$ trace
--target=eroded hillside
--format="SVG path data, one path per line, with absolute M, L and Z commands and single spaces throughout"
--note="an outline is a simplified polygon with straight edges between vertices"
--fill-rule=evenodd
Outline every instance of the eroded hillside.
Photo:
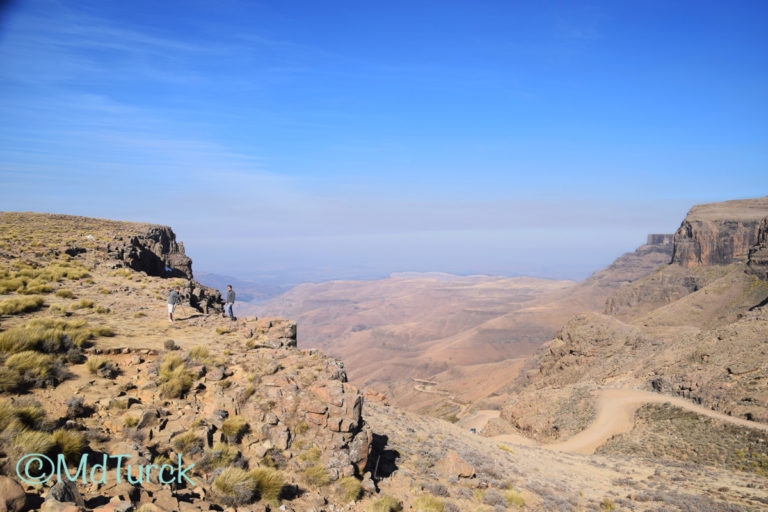
M 647 390 L 680 397 L 731 417 L 768 424 L 768 284 L 761 255 L 764 247 L 768 200 L 762 199 L 734 201 L 694 207 L 675 235 L 675 257 L 673 262 L 645 277 L 622 287 L 607 301 L 606 314 L 593 313 L 576 316 L 567 323 L 552 341 L 545 345 L 511 390 L 514 396 L 501 409 L 502 423 L 494 425 L 499 432 L 510 424 L 527 435 L 542 440 L 568 439 L 594 421 L 600 389 L 614 388 Z M 729 439 L 732 450 L 747 453 L 743 437 L 735 434 Z M 639 445 L 626 434 L 624 440 L 612 444 L 608 451 L 632 445 L 635 454 Z M 746 465 L 760 473 L 768 466 L 768 461 L 759 458 Z M 647 411 L 637 418 L 648 423 L 659 422 L 659 415 Z M 671 429 L 665 432 L 670 439 L 677 434 Z M 685 417 L 673 411 L 667 416 Z M 650 435 L 641 429 L 637 436 Z M 669 419 L 667 426 L 680 423 Z

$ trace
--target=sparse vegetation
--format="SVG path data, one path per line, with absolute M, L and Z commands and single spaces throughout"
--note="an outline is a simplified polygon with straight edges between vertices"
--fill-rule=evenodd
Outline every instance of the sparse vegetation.
M 230 329 L 223 327 L 216 327 L 215 330 L 216 333 L 220 335 L 227 334 L 231 332 Z
M 416 512 L 444 512 L 445 508 L 445 505 L 443 501 L 433 496 L 426 494 L 422 494 L 424 495 L 419 496 L 414 504 Z
M 67 298 L 69 299 L 74 298 L 74 294 L 71 290 L 67 289 L 60 289 L 55 292 L 55 296 L 62 298 Z
M 600 506 L 601 510 L 611 511 L 616 510 L 616 506 L 612 500 L 608 498 L 605 498 L 601 501 Z
M 139 421 L 136 417 L 130 416 L 126 416 L 123 421 L 124 426 L 127 428 L 134 428 L 138 425 Z
M 344 501 L 349 502 L 357 501 L 362 496 L 362 485 L 360 481 L 353 477 L 343 477 L 336 483 L 342 491 Z
M 506 501 L 509 506 L 523 507 L 525 504 L 525 500 L 521 493 L 512 488 L 511 488 L 504 492 L 504 497 Z
M 202 346 L 196 346 L 189 350 L 188 355 L 189 359 L 193 361 L 197 361 L 202 362 L 206 361 L 210 359 L 210 353 L 208 347 Z
M 317 488 L 325 486 L 331 482 L 331 478 L 325 468 L 318 464 L 315 464 L 305 468 L 303 472 L 306 482 L 310 487 Z
M 403 509 L 402 503 L 394 497 L 390 495 L 384 494 L 369 504 L 368 509 L 367 507 L 368 512 L 401 512 Z

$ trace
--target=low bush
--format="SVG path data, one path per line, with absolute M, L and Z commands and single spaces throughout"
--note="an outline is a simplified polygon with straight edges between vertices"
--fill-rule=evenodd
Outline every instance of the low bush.
M 55 292 L 55 296 L 62 298 L 67 298 L 69 299 L 74 298 L 74 294 L 71 290 L 67 289 L 60 289 Z

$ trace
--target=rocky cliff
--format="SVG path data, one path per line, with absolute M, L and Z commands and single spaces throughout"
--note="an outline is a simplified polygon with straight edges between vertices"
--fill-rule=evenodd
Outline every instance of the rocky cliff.
M 750 249 L 748 259 L 748 267 L 751 272 L 764 280 L 768 280 L 768 216 L 762 222 L 759 229 L 757 243 Z
M 674 236 L 674 251 L 672 259 L 673 263 L 690 268 L 698 266 L 725 265 L 736 262 L 746 262 L 749 251 L 757 242 L 759 227 L 768 214 L 768 197 L 697 205 L 691 209 Z
M 768 198 L 695 206 L 675 234 L 673 262 L 619 288 L 606 302 L 606 315 L 590 314 L 575 317 L 548 343 L 539 351 L 530 367 L 522 374 L 513 391 L 513 398 L 502 407 L 502 417 L 517 428 L 542 439 L 555 438 L 575 432 L 584 424 L 583 413 L 592 407 L 584 397 L 600 386 L 639 387 L 682 396 L 716 410 L 747 419 L 768 423 L 768 395 L 763 384 L 768 375 L 765 342 L 768 325 Z

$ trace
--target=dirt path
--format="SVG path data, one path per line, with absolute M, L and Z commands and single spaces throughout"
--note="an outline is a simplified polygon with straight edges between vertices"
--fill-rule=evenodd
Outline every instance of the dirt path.
M 633 428 L 635 411 L 644 403 L 668 403 L 689 411 L 733 424 L 760 430 L 768 431 L 768 425 L 726 415 L 695 404 L 682 398 L 663 395 L 646 391 L 622 389 L 606 389 L 598 392 L 598 412 L 594 421 L 583 431 L 564 441 L 550 444 L 542 444 L 519 434 L 510 434 L 495 436 L 491 439 L 528 446 L 538 446 L 552 450 L 575 453 L 590 454 L 613 435 L 629 432 Z M 463 421 L 462 426 L 470 425 L 475 428 L 482 428 L 490 418 L 489 411 L 479 411 L 476 415 Z

